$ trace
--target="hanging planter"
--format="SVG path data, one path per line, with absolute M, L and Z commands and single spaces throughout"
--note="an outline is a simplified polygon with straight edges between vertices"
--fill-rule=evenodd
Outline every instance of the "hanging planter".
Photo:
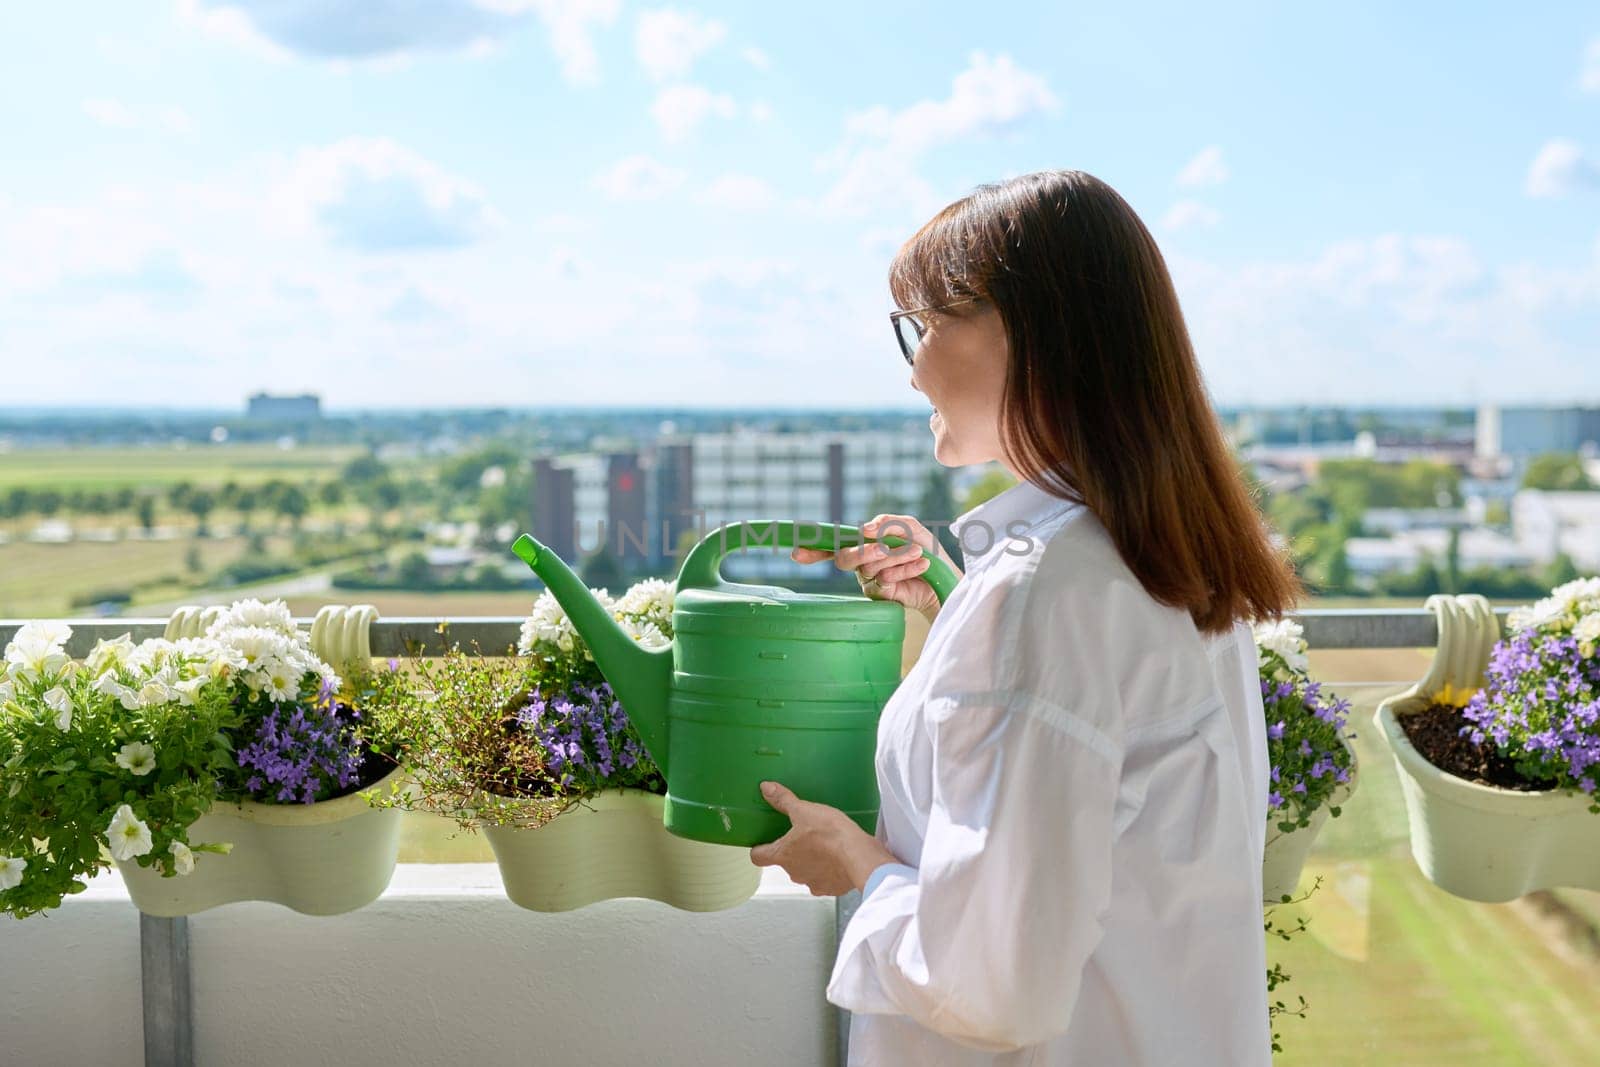
M 1345 732 L 1349 703 L 1328 694 L 1308 674 L 1308 651 L 1301 626 L 1290 619 L 1255 625 L 1254 632 L 1270 769 L 1267 823 L 1262 874 L 1262 903 L 1273 906 L 1294 893 L 1310 850 L 1327 819 L 1338 815 L 1357 785 L 1357 761 Z
M 205 855 L 189 875 L 169 877 L 131 861 L 116 861 L 131 900 L 143 913 L 164 917 L 190 915 L 225 904 L 251 900 L 274 902 L 307 915 L 333 915 L 351 911 L 377 900 L 390 882 L 398 856 L 402 817 L 398 811 L 377 810 L 359 793 L 311 804 L 220 803 L 189 827 L 190 840 L 228 842 L 233 848 L 225 855 Z M 391 793 L 404 788 L 404 771 L 397 768 L 371 788 L 377 793 Z
M 0 690 L 0 761 L 8 766 L 0 803 L 0 910 L 21 917 L 47 912 L 112 864 L 121 871 L 134 904 L 154 916 L 186 915 L 236 900 L 269 900 L 310 914 L 332 914 L 361 906 L 383 892 L 398 858 L 399 814 L 373 810 L 363 792 L 397 795 L 409 788 L 387 742 L 346 698 L 329 660 L 354 667 L 364 656 L 371 609 L 325 609 L 327 637 L 314 643 L 297 630 L 285 604 L 245 600 L 224 609 L 185 608 L 174 614 L 164 637 L 135 643 L 125 637 L 101 642 L 78 664 L 64 650 L 72 630 L 61 623 L 29 623 L 7 650 L 10 667 Z
M 1407 808 L 1413 856 L 1425 876 L 1441 889 L 1465 899 L 1501 903 L 1537 890 L 1558 887 L 1600 888 L 1600 816 L 1592 812 L 1592 796 L 1560 788 L 1536 788 L 1537 783 L 1520 781 L 1517 788 L 1472 780 L 1437 766 L 1419 750 L 1406 729 L 1409 717 L 1431 716 L 1448 721 L 1448 736 L 1484 717 L 1487 699 L 1483 691 L 1500 628 L 1488 601 L 1477 595 L 1430 597 L 1426 606 L 1438 618 L 1439 644 L 1427 675 L 1405 692 L 1381 703 L 1374 717 L 1395 757 Z M 1509 782 L 1518 775 L 1508 758 L 1497 764 L 1495 754 L 1488 753 L 1489 772 Z
M 1285 832 L 1269 820 L 1263 866 L 1263 902 L 1270 904 L 1280 903 L 1284 896 L 1293 894 L 1298 886 L 1305 864 L 1318 836 L 1334 810 L 1340 808 L 1348 801 L 1356 786 L 1358 778 L 1358 765 L 1354 750 L 1341 737 L 1341 741 L 1349 755 L 1348 781 L 1338 786 L 1328 800 L 1310 816 L 1308 825 Z
M 705 912 L 735 907 L 751 897 L 760 883 L 760 870 L 749 862 L 748 850 L 688 840 L 668 833 L 663 826 L 663 795 L 629 789 L 604 792 L 580 803 L 535 830 L 511 826 L 487 826 L 484 832 L 495 854 L 508 898 L 523 908 L 544 912 L 567 911 L 612 898 L 649 898 L 686 911 Z
M 300 803 L 285 795 L 277 804 L 248 798 L 218 803 L 187 828 L 191 842 L 220 842 L 232 847 L 227 853 L 203 857 L 187 875 L 168 876 L 130 860 L 116 860 L 133 903 L 144 913 L 165 917 L 189 915 L 235 901 L 271 901 L 308 915 L 333 915 L 353 910 L 374 901 L 388 885 L 398 858 L 401 818 L 399 812 L 376 809 L 362 793 L 394 796 L 407 785 L 404 771 L 396 766 L 367 789 L 312 803 Z M 308 639 L 300 637 L 316 661 L 346 676 L 364 670 L 370 661 L 370 628 L 378 614 L 371 605 L 328 605 L 318 611 Z M 165 636 L 173 641 L 205 635 L 226 614 L 219 608 L 181 608 L 170 619 Z M 285 758 L 275 745 L 259 745 L 257 789 L 263 796 L 272 792 L 271 770 Z M 261 605 L 258 621 L 284 629 L 285 636 L 294 637 L 285 610 Z M 240 738 L 239 758 L 246 767 L 253 749 Z M 362 771 L 379 765 L 376 756 L 361 760 Z M 287 741 L 288 729 L 278 736 Z

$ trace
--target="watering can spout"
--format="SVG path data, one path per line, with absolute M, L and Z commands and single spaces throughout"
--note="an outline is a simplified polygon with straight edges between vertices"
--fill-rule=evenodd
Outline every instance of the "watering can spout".
M 543 581 L 549 591 L 556 598 L 587 645 L 601 671 L 640 734 L 650 756 L 665 777 L 668 765 L 667 710 L 673 669 L 672 648 L 648 649 L 640 645 L 608 612 L 580 578 L 553 551 L 525 533 L 514 542 L 512 549 Z

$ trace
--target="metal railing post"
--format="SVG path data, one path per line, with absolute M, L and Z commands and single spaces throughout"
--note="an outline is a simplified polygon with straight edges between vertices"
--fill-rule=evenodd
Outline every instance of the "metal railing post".
M 141 975 L 145 1060 L 146 1067 L 194 1067 L 188 926 L 186 918 L 159 918 L 140 913 Z

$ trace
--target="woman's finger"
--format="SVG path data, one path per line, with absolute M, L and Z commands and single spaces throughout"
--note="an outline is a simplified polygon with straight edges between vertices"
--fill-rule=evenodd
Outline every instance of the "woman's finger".
M 814 563 L 831 557 L 833 553 L 829 550 L 811 548 L 797 547 L 791 551 L 791 558 L 798 562 L 805 563 Z
M 926 557 L 919 557 L 912 561 L 885 566 L 877 574 L 880 584 L 886 586 L 916 578 L 922 576 L 929 568 L 931 561 Z
M 794 793 L 780 783 L 772 781 L 765 781 L 760 786 L 763 797 L 770 806 L 781 813 L 792 816 L 799 799 Z
M 787 835 L 773 842 L 756 846 L 751 849 L 750 856 L 752 863 L 757 866 L 773 866 L 779 863 L 782 850 L 782 846 Z

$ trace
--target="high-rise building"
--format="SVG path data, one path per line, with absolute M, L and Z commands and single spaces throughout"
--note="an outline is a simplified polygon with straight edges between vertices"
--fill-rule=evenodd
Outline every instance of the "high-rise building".
M 642 453 L 620 450 L 542 458 L 535 462 L 532 530 L 539 538 L 572 563 L 597 550 L 602 538 L 627 569 L 666 575 L 676 570 L 679 544 L 689 532 L 700 538 L 723 524 L 747 520 L 778 519 L 858 525 L 879 512 L 915 512 L 934 462 L 928 433 L 864 432 L 785 433 L 739 431 L 665 437 Z M 789 560 L 788 555 L 765 546 L 730 555 L 725 574 L 766 580 L 817 575 L 816 570 Z M 930 521 L 947 521 L 955 516 L 925 516 Z

